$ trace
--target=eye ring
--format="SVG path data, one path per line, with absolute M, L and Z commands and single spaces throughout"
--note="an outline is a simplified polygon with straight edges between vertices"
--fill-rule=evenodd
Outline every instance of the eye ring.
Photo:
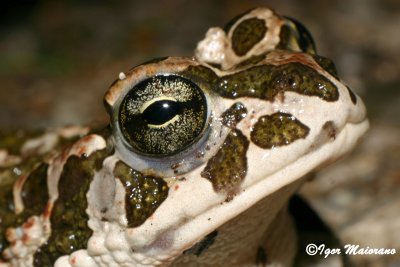
M 117 122 L 124 144 L 131 150 L 139 154 L 157 158 L 164 157 L 173 156 L 189 148 L 200 139 L 203 135 L 207 126 L 209 112 L 207 102 L 207 98 L 204 92 L 199 85 L 188 79 L 174 74 L 159 74 L 143 80 L 134 85 L 126 94 L 123 98 L 118 109 Z

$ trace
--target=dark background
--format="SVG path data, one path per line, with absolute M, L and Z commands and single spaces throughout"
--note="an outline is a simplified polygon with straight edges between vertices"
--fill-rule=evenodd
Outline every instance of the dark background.
M 19 129 L 56 127 L 67 124 L 101 124 L 109 121 L 102 104 L 103 95 L 118 73 L 149 59 L 166 55 L 191 56 L 196 43 L 203 38 L 207 29 L 212 26 L 222 26 L 236 15 L 256 6 L 270 6 L 280 13 L 300 20 L 312 33 L 316 42 L 319 54 L 332 58 L 336 64 L 341 78 L 347 83 L 365 100 L 371 121 L 371 130 L 352 156 L 318 175 L 318 179 L 306 186 L 301 192 L 308 198 L 344 241 L 371 247 L 397 248 L 398 252 L 395 256 L 357 256 L 351 258 L 360 266 L 400 266 L 400 118 L 400 0 L 354 0 L 344 1 L 308 0 L 242 1 L 236 0 L 214 1 L 209 0 L 195 1 L 176 0 L 160 1 L 47 1 L 31 0 L 27 1 L 0 1 L 0 131 Z

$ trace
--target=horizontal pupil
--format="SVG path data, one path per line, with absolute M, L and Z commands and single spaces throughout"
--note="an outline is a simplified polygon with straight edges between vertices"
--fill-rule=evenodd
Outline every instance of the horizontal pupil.
M 161 125 L 168 122 L 169 121 L 177 115 L 181 113 L 182 109 L 182 108 L 179 102 L 177 102 L 170 100 L 162 100 L 154 102 L 150 105 L 144 110 L 142 114 L 142 118 L 146 121 L 147 124 L 157 125 Z

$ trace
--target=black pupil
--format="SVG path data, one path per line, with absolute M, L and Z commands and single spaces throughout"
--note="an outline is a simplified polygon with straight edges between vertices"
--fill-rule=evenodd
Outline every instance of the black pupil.
M 147 124 L 157 125 L 161 125 L 166 123 L 176 116 L 177 115 L 181 113 L 181 107 L 179 103 L 171 100 L 162 100 L 154 102 L 150 105 L 144 110 L 142 114 L 142 118 L 147 122 Z

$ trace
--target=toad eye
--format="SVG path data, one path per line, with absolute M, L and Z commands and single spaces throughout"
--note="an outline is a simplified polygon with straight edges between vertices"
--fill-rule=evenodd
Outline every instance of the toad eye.
M 207 102 L 204 94 L 197 84 L 185 78 L 175 75 L 159 75 L 145 79 L 137 84 L 126 94 L 121 103 L 118 116 L 118 123 L 124 139 L 129 148 L 141 154 L 158 157 L 171 156 L 186 149 L 200 138 L 205 128 L 207 119 Z

